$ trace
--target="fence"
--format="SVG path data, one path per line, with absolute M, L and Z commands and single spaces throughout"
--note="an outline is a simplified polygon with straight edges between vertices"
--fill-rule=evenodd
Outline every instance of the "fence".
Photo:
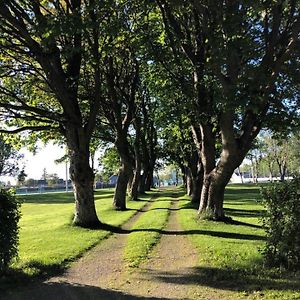
M 35 187 L 21 187 L 16 189 L 16 194 L 20 195 L 33 194 L 51 193 L 58 192 L 66 192 L 66 186 L 39 186 Z M 96 183 L 95 186 L 96 189 L 112 188 L 115 187 L 115 184 L 101 183 Z M 70 185 L 68 187 L 68 192 L 73 192 L 73 187 L 74 186 Z

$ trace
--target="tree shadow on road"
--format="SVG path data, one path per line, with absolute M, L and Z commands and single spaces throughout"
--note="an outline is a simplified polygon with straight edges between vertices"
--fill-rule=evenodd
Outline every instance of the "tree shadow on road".
M 263 240 L 267 239 L 264 236 L 252 234 L 244 234 L 232 232 L 227 232 L 208 230 L 201 230 L 203 229 L 195 230 L 180 230 L 176 231 L 160 229 L 150 228 L 141 228 L 129 230 L 107 224 L 102 224 L 102 229 L 105 230 L 115 233 L 122 234 L 129 234 L 133 232 L 157 232 L 164 235 L 207 235 L 215 237 L 219 237 L 226 238 L 244 240 Z
M 173 272 L 159 272 L 148 269 L 145 271 L 151 274 L 151 279 L 164 282 L 170 284 L 184 285 L 189 284 L 199 285 L 224 290 L 244 292 L 248 292 L 272 290 L 283 291 L 288 290 L 292 290 L 296 292 L 300 292 L 300 283 L 299 278 L 266 278 L 257 276 L 250 273 L 248 275 L 246 270 L 242 269 L 230 269 L 211 267 L 196 267 L 188 270 L 188 272 L 184 274 Z
M 115 299 L 122 300 L 145 300 L 166 299 L 168 298 L 163 298 L 145 297 L 126 294 L 120 291 L 100 288 L 95 286 L 83 285 L 74 283 L 60 282 L 49 282 L 47 283 L 41 283 L 32 285 L 28 287 L 7 292 L 0 295 L 1 300 L 22 300 L 26 299 L 35 300 L 75 300 L 73 299 L 88 300 L 102 299 L 109 300 Z

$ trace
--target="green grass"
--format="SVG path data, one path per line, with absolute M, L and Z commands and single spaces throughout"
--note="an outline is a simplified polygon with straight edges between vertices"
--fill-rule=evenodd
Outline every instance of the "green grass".
M 70 226 L 74 208 L 74 199 L 72 194 L 60 193 L 56 194 L 29 195 L 19 197 L 24 201 L 21 208 L 22 216 L 20 223 L 20 233 L 19 260 L 13 266 L 15 269 L 24 271 L 28 276 L 35 275 L 47 274 L 58 269 L 65 267 L 67 263 L 73 260 L 81 255 L 100 241 L 108 236 L 112 232 L 104 230 L 93 230 Z M 126 204 L 129 210 L 121 212 L 113 210 L 112 205 L 113 190 L 106 189 L 95 192 L 95 201 L 97 213 L 101 221 L 113 226 L 119 226 L 125 222 L 150 199 L 151 194 L 142 197 L 140 201 L 130 201 Z
M 263 208 L 258 201 L 260 197 L 258 188 L 251 185 L 231 185 L 226 190 L 224 206 L 227 215 L 233 218 L 235 224 L 226 224 L 222 222 L 216 222 L 197 219 L 195 208 L 190 203 L 187 197 L 181 199 L 180 204 L 179 219 L 184 230 L 189 230 L 189 236 L 194 246 L 199 250 L 199 266 L 194 271 L 194 275 L 199 285 L 225 290 L 231 292 L 234 299 L 246 297 L 248 299 L 300 299 L 300 281 L 299 275 L 282 273 L 277 270 L 270 270 L 264 267 L 261 254 L 259 250 L 263 248 L 265 239 L 263 230 L 261 227 L 260 218 L 263 213 Z
M 149 210 L 142 215 L 132 227 L 131 233 L 129 234 L 124 252 L 124 258 L 126 262 L 129 267 L 137 267 L 142 261 L 146 259 L 153 248 L 159 240 L 161 235 L 161 231 L 165 226 L 167 222 L 169 213 L 169 209 L 171 204 L 172 198 L 172 193 L 164 193 L 164 195 L 159 197 L 155 199 Z

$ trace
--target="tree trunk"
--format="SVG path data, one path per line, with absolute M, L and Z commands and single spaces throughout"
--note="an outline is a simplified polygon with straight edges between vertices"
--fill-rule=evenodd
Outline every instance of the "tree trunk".
M 70 162 L 69 174 L 73 184 L 75 201 L 75 212 L 73 222 L 74 225 L 85 227 L 96 227 L 100 225 L 100 222 L 97 216 L 95 208 L 93 184 L 94 182 L 94 174 L 92 169 L 89 164 L 90 153 L 89 152 L 88 142 L 85 138 L 84 135 L 75 133 L 75 131 L 80 131 L 81 129 L 76 130 L 71 130 L 67 136 L 68 151 Z
M 203 212 L 207 208 L 209 199 L 209 189 L 211 181 L 211 173 L 215 167 L 215 151 L 216 153 L 215 146 L 215 136 L 213 133 L 213 126 L 211 125 L 202 124 L 200 127 L 202 140 L 201 143 L 201 159 L 203 167 L 203 182 L 200 201 L 199 212 Z
M 130 177 L 132 173 L 132 168 L 131 164 L 123 160 L 120 168 L 117 182 L 113 201 L 113 205 L 116 210 L 126 210 L 126 202 L 127 188 Z
M 146 190 L 146 181 L 147 175 L 149 171 L 149 163 L 145 163 L 144 161 L 143 168 L 143 174 L 141 175 L 139 184 L 138 191 L 140 194 L 144 194 Z
M 138 190 L 140 179 L 140 174 L 141 168 L 136 168 L 134 172 L 133 180 L 131 185 L 130 192 L 130 199 L 133 200 L 137 200 L 138 198 Z
M 225 216 L 223 208 L 224 196 L 225 188 L 229 181 L 237 166 L 241 163 L 236 159 L 236 163 L 228 161 L 224 163 L 219 163 L 209 174 L 204 181 L 202 193 L 205 193 L 205 198 L 201 196 L 201 201 L 206 201 L 200 203 L 198 214 L 207 214 L 209 218 L 216 220 L 224 220 Z
M 186 171 L 186 167 L 182 165 L 180 165 L 180 169 L 181 169 L 183 184 L 186 191 L 187 189 L 187 184 Z
M 283 165 L 279 165 L 280 179 L 281 182 L 284 182 L 285 180 L 286 172 L 287 168 L 285 163 L 281 164 Z
M 135 168 L 132 180 L 130 187 L 129 195 L 131 200 L 137 200 L 138 198 L 138 190 L 141 177 L 140 172 L 141 174 L 141 153 L 140 149 L 141 143 L 141 121 L 138 115 L 135 119 L 134 124 L 136 131 L 134 146 L 135 164 Z
M 200 203 L 201 193 L 203 181 L 203 169 L 201 168 L 197 173 L 195 177 L 193 177 L 192 183 L 192 187 L 191 202 L 194 203 Z
M 186 168 L 186 176 L 185 174 L 186 180 L 186 194 L 189 196 L 191 196 L 193 191 L 193 182 L 191 174 L 191 170 L 190 172 L 189 168 Z
M 241 179 L 241 181 L 242 185 L 244 182 L 244 180 L 242 172 L 241 171 L 239 166 L 238 168 L 238 172 Z
M 201 159 L 198 151 L 193 151 L 188 161 L 188 165 L 189 173 L 191 177 L 191 189 L 190 194 L 192 203 L 200 203 L 201 192 L 203 180 L 203 167 Z
M 116 210 L 126 210 L 126 203 L 127 189 L 129 181 L 132 177 L 133 167 L 133 160 L 130 153 L 130 147 L 127 138 L 127 130 L 124 132 L 118 132 L 117 137 L 115 141 L 115 145 L 119 154 L 121 158 L 121 166 L 120 168 L 113 201 L 113 205 Z
M 151 165 L 149 169 L 148 173 L 146 177 L 145 185 L 145 189 L 146 191 L 150 191 L 153 186 L 153 178 L 154 166 Z
M 226 219 L 223 208 L 224 196 L 225 188 L 232 176 L 236 168 L 239 167 L 245 156 L 247 151 L 244 149 L 237 152 L 235 147 L 232 148 L 228 147 L 224 149 L 223 148 L 220 159 L 216 167 L 207 174 L 204 180 L 202 192 L 205 196 L 201 195 L 201 201 L 199 207 L 198 214 L 207 214 L 207 217 L 216 220 L 222 220 Z

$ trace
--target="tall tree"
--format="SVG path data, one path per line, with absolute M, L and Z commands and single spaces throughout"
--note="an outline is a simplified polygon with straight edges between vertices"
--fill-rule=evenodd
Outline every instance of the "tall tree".
M 93 0 L 87 1 L 74 0 L 66 1 L 39 1 L 29 0 L 23 1 L 12 0 L 8 1 L 0 1 L 1 61 L 0 101 L 1 115 L 6 121 L 7 126 L 5 130 L 12 133 L 18 133 L 24 131 L 36 132 L 44 129 L 46 138 L 54 138 L 58 135 L 62 135 L 67 145 L 70 162 L 70 176 L 73 182 L 76 207 L 73 224 L 88 227 L 98 226 L 100 223 L 96 214 L 93 191 L 94 174 L 89 164 L 90 154 L 90 144 L 102 98 L 102 76 L 101 69 L 102 61 L 100 42 L 105 43 L 101 38 L 104 24 L 107 24 L 107 15 L 108 3 L 99 3 Z M 89 74 L 89 81 L 86 80 L 85 74 Z M 10 129 L 10 125 L 15 128 Z
M 250 148 L 253 141 L 263 126 L 270 125 L 272 120 L 282 113 L 287 111 L 294 106 L 294 98 L 287 99 L 283 89 L 284 83 L 293 86 L 293 80 L 285 80 L 297 72 L 297 56 L 300 26 L 299 7 L 296 1 L 282 1 L 268 2 L 254 1 L 250 2 L 238 1 L 216 1 L 194 2 L 190 1 L 176 2 L 164 0 L 157 0 L 169 40 L 170 47 L 184 54 L 188 60 L 193 74 L 194 121 L 193 126 L 200 133 L 199 138 L 196 142 L 201 150 L 201 157 L 204 170 L 204 178 L 199 213 L 209 211 L 213 213 L 215 219 L 224 219 L 223 203 L 224 190 L 234 171 L 240 164 Z M 219 143 L 221 147 L 219 159 L 216 159 L 218 152 L 216 147 Z
M 0 176 L 14 176 L 18 173 L 19 169 L 18 162 L 23 156 L 16 151 L 9 143 L 5 142 L 4 138 L 0 135 Z

